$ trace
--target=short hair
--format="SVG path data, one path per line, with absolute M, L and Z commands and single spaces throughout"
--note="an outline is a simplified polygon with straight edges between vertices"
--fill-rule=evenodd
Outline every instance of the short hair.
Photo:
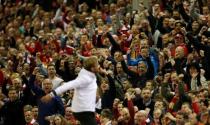
M 147 112 L 145 110 L 141 110 L 137 112 L 143 114 L 144 114 L 145 118 L 147 116 Z
M 149 90 L 150 92 L 152 91 L 148 88 L 144 87 L 142 90 L 142 91 Z
M 25 105 L 23 109 L 25 111 L 23 112 L 32 111 L 32 108 L 34 108 L 30 105 Z
M 17 90 L 14 86 L 10 86 L 12 87 L 9 87 L 8 91 L 16 91 L 17 94 Z
M 32 109 L 37 108 L 39 107 L 35 105 L 35 106 L 32 107 L 34 108 Z
M 84 60 L 83 65 L 83 66 L 86 70 L 91 71 L 91 68 L 95 66 L 98 62 L 98 60 L 96 56 L 90 56 L 92 57 L 88 57 L 88 58 Z
M 51 63 L 47 65 L 47 69 L 51 66 L 53 66 L 55 69 L 55 64 L 53 63 Z
M 113 118 L 113 114 L 110 109 L 103 109 L 101 113 L 101 117 L 102 116 L 106 118 L 111 120 Z

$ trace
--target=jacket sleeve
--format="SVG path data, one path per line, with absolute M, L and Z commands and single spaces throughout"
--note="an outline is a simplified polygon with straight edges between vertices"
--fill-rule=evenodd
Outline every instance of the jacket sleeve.
M 57 73 L 59 73 L 60 61 L 59 59 L 55 61 L 55 68 Z
M 197 102 L 192 102 L 192 106 L 193 110 L 196 114 L 199 114 L 200 112 L 199 106 Z
M 178 9 L 180 14 L 181 14 L 181 15 L 185 22 L 188 22 L 192 19 L 190 17 L 185 11 L 182 3 L 180 4 L 176 6 L 175 5 L 175 9 Z
M 185 73 L 185 72 L 183 68 L 185 64 L 185 63 L 182 62 L 186 60 L 180 59 L 175 59 L 175 63 L 174 68 L 177 72 L 179 74 L 183 73 L 184 75 Z
M 109 82 L 110 90 L 109 88 L 110 98 L 113 98 L 113 102 L 116 96 L 116 89 L 114 79 L 109 75 L 107 75 Z
M 31 75 L 29 79 L 29 81 L 27 85 L 35 94 L 37 97 L 41 97 L 41 96 L 45 95 L 45 92 L 39 87 L 35 85 L 34 84 L 36 75 Z
M 96 46 L 100 48 L 103 47 L 102 36 L 103 35 L 98 35 L 96 42 Z
M 185 84 L 182 82 L 178 84 L 178 91 L 180 99 L 180 101 L 185 102 L 191 102 L 191 98 L 186 94 L 184 88 L 185 88 Z
M 162 83 L 161 86 L 161 95 L 169 102 L 173 99 L 174 95 L 169 92 L 167 88 L 168 84 L 169 83 Z
M 150 58 L 148 58 L 146 59 L 147 63 L 148 66 L 146 75 L 148 78 L 149 79 L 153 79 L 154 77 L 154 67 L 152 62 Z
M 56 98 L 56 103 L 57 111 L 58 113 L 64 116 L 65 110 L 64 109 L 64 105 L 60 97 L 59 96 L 56 96 L 55 100 Z
M 47 69 L 42 66 L 44 65 L 41 64 L 36 65 L 40 68 L 41 75 L 42 74 L 44 75 L 47 76 Z
M 152 31 L 153 34 L 157 28 L 156 23 L 157 25 L 157 21 L 154 16 L 150 13 L 149 12 L 149 16 L 147 18 L 150 24 Z
M 194 3 L 191 7 L 190 14 L 193 19 L 196 20 L 199 18 L 200 14 L 196 12 L 195 7 L 195 1 Z
M 188 39 L 190 42 L 191 43 L 192 43 L 194 47 L 198 50 L 202 50 L 207 51 L 210 49 L 210 47 L 207 46 L 202 44 L 202 42 L 201 44 L 197 38 L 193 38 L 192 34 L 189 33 L 186 35 Z
M 109 40 L 113 47 L 115 51 L 121 51 L 120 45 L 116 42 L 110 33 L 107 33 L 107 38 L 108 36 Z
M 135 72 L 128 69 L 127 65 L 126 65 L 125 61 L 123 61 L 121 62 L 123 70 L 123 71 L 129 75 L 129 76 L 134 77 L 138 77 L 139 76 L 138 73 Z
M 60 95 L 69 90 L 74 89 L 79 87 L 84 83 L 88 81 L 84 78 L 82 77 L 77 77 L 76 79 L 65 83 L 59 87 L 55 89 L 56 94 Z
M 128 100 L 127 102 L 128 108 L 130 115 L 131 119 L 130 117 L 130 123 L 134 123 L 134 117 L 135 113 L 134 109 L 134 105 L 132 101 L 133 100 Z
M 134 66 L 138 65 L 138 62 L 142 59 L 138 57 L 135 59 L 131 59 L 131 54 L 129 54 L 131 53 L 127 54 L 127 62 L 129 66 Z

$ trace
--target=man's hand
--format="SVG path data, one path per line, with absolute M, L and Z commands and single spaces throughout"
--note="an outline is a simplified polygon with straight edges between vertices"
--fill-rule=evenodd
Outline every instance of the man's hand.
M 32 73 L 33 75 L 37 75 L 38 72 L 39 74 L 40 68 L 39 67 L 35 67 Z
M 184 74 L 179 74 L 178 77 L 179 82 L 182 82 L 184 77 Z
M 209 29 L 208 28 L 207 26 L 203 26 L 200 31 L 199 34 L 199 35 L 203 35 L 202 34 Z
M 197 77 L 198 73 L 197 72 L 193 72 L 191 75 L 192 79 L 195 79 Z
M 187 33 L 187 32 L 184 26 L 182 29 L 181 27 L 181 31 L 185 36 Z
M 99 70 L 101 74 L 103 74 L 108 75 L 107 71 L 104 69 L 100 67 Z
M 41 98 L 41 100 L 42 102 L 47 103 L 51 101 L 52 100 L 52 96 L 49 94 L 46 95 Z
M 131 96 L 128 92 L 127 94 L 126 92 L 125 97 L 127 100 L 131 100 L 132 98 L 132 94 Z

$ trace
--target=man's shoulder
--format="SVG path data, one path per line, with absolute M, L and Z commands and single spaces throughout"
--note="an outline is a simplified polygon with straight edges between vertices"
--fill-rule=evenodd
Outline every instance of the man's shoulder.
M 89 82 L 95 79 L 96 79 L 96 75 L 93 73 L 87 70 L 83 69 L 79 74 L 77 78 L 75 79 L 79 79 L 82 80 L 83 79 L 87 82 Z
M 62 101 L 60 96 L 55 96 L 53 99 L 56 101 Z
M 65 81 L 63 79 L 57 76 L 51 81 L 55 81 L 58 82 Z

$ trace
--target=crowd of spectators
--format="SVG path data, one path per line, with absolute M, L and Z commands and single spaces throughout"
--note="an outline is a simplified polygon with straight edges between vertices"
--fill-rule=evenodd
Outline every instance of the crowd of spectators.
M 96 106 L 96 119 L 99 125 L 210 125 L 210 50 L 210 0 L 116 0 L 0 0 L 0 125 L 74 125 L 81 124 L 72 116 L 71 103 L 74 91 L 70 90 L 61 96 L 57 96 L 48 103 L 43 103 L 40 98 L 66 82 L 75 79 L 83 65 L 83 60 L 93 55 L 98 57 L 100 66 L 100 71 L 97 75 L 97 82 L 98 86 Z

